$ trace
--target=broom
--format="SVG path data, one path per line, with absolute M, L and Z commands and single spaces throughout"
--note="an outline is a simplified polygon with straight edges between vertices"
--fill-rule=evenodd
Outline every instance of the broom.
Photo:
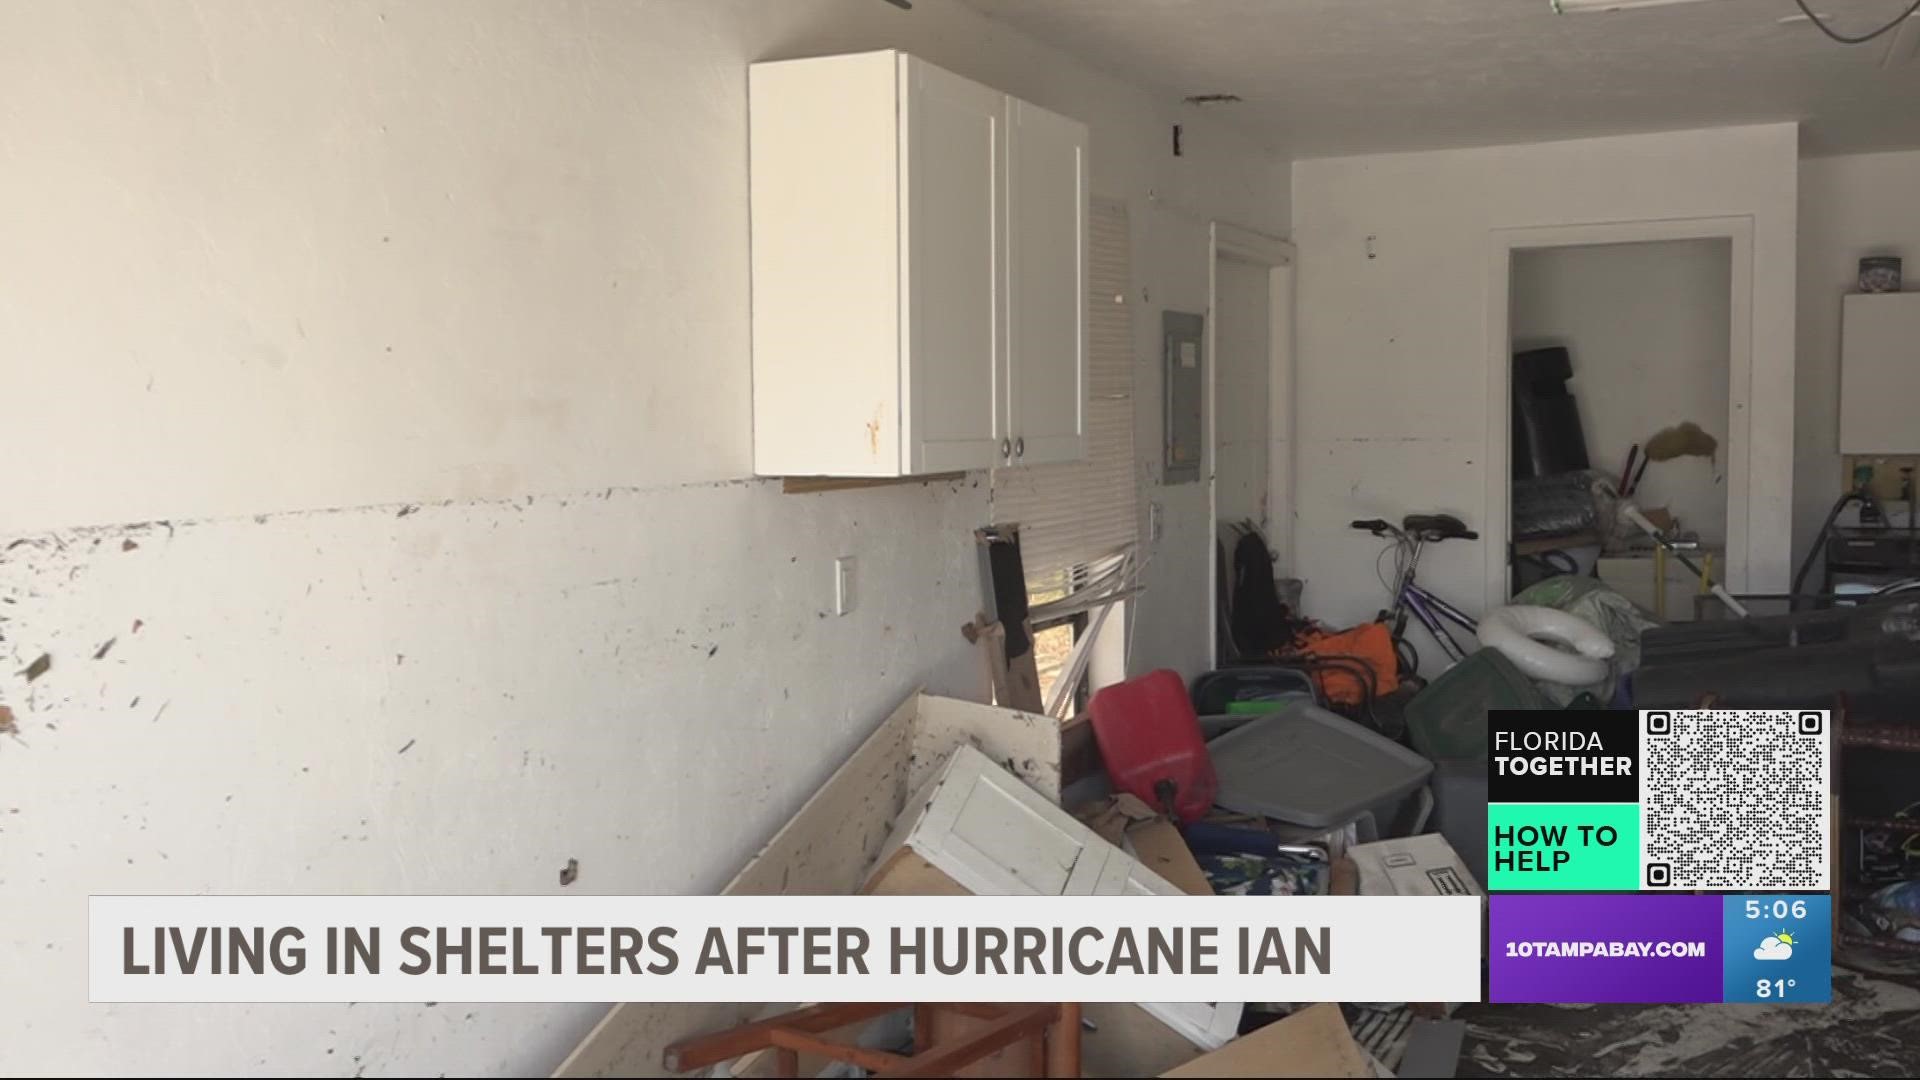
M 1659 431 L 1645 443 L 1643 463 L 1631 486 L 1623 497 L 1637 487 L 1646 462 L 1673 460 L 1682 457 L 1695 456 L 1713 459 L 1717 451 L 1717 440 L 1691 420 Z M 1620 513 L 1648 534 L 1658 544 L 1690 571 L 1704 580 L 1709 576 L 1678 548 L 1631 502 L 1622 502 Z M 1738 601 L 1719 582 L 1712 582 L 1709 589 L 1736 617 L 1747 618 L 1749 610 Z

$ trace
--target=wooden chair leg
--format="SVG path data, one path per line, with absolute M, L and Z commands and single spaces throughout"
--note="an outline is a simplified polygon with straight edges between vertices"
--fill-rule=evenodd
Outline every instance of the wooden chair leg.
M 1071 1078 L 1077 1080 L 1081 1074 L 1082 1006 L 1078 1003 L 1062 1003 L 1058 1008 L 1055 1020 L 1046 1033 L 1047 1056 L 1043 1076 L 1051 1078 Z
M 1054 1016 L 1042 1006 L 1011 1010 L 1003 1017 L 955 1041 L 938 1046 L 924 1054 L 916 1055 L 904 1066 L 883 1075 L 896 1078 L 944 1077 L 953 1075 L 955 1071 L 999 1050 L 1042 1035 Z
M 913 1052 L 917 1054 L 926 1052 L 932 1045 L 933 1022 L 934 1010 L 931 1006 L 923 1003 L 914 1005 L 912 1014 L 913 1034 Z
M 885 1014 L 901 1008 L 900 1004 L 878 1003 L 840 1003 L 813 1005 L 762 1020 L 675 1041 L 663 1050 L 662 1065 L 666 1072 L 677 1073 L 702 1068 L 771 1046 L 770 1033 L 778 1027 L 808 1033 L 820 1033 Z
M 943 1076 L 1001 1051 L 1008 1065 L 1025 1054 L 1027 1075 L 1078 1080 L 1081 1067 L 1081 1006 L 1077 1004 L 1010 1006 L 953 1006 L 954 1013 L 985 1023 L 956 1038 L 936 1042 L 936 1016 L 945 1005 L 914 1004 L 914 1057 L 841 1043 L 825 1037 L 823 1033 L 894 1010 L 900 1006 L 865 1003 L 815 1005 L 722 1031 L 675 1041 L 665 1051 L 662 1062 L 668 1071 L 686 1071 L 760 1050 L 771 1050 L 770 1072 L 776 1077 L 797 1078 L 802 1051 L 857 1065 L 880 1076 L 905 1077 Z

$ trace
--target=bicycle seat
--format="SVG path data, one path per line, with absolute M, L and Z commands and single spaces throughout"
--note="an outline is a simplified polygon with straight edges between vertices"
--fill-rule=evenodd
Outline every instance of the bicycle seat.
M 1469 539 L 1478 539 L 1478 533 L 1468 529 L 1462 521 L 1451 515 L 1439 514 L 1435 515 L 1409 515 L 1403 519 L 1402 527 L 1406 532 L 1420 536 L 1428 541 L 1439 541 L 1452 538 Z

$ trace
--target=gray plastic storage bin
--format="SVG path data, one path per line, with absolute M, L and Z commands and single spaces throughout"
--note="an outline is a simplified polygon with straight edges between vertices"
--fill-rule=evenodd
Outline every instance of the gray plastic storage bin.
M 1433 823 L 1479 881 L 1487 881 L 1488 811 L 1487 764 L 1480 760 L 1443 760 L 1437 762 L 1431 785 L 1435 803 Z
M 1238 813 L 1260 815 L 1315 828 L 1332 828 L 1353 821 L 1375 806 L 1402 798 L 1422 787 L 1432 771 L 1432 764 L 1411 750 L 1305 700 L 1297 700 L 1275 713 L 1257 718 L 1211 741 L 1207 746 L 1220 784 L 1216 804 Z

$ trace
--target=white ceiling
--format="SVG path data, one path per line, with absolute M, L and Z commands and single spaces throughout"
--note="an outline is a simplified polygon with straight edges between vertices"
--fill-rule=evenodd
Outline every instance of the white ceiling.
M 1851 47 L 1832 42 L 1801 18 L 1793 0 L 1721 0 L 1607 13 L 1555 15 L 1547 0 L 964 0 L 971 6 L 1131 81 L 1160 88 L 1175 98 L 1218 91 L 1240 94 L 1241 104 L 1205 107 L 1292 157 L 1493 144 L 1782 120 L 1802 120 L 1804 152 L 1824 154 L 1920 146 L 1920 59 L 1883 68 L 1891 37 L 1905 54 L 1920 46 L 1920 17 L 1877 42 Z M 1911 0 L 1818 0 L 1814 10 L 1830 14 L 1842 32 L 1859 32 L 1893 19 Z

